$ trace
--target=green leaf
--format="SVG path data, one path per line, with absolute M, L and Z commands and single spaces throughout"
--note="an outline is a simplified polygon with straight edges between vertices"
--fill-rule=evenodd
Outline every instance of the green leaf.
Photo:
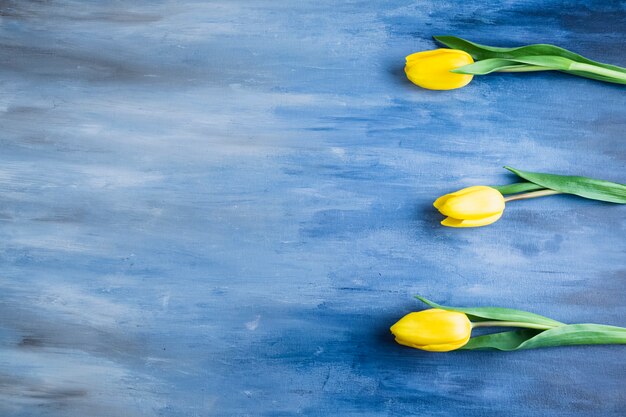
M 516 350 L 521 344 L 535 336 L 541 332 L 540 330 L 522 329 L 523 330 L 509 331 L 496 333 L 480 336 L 470 338 L 467 344 L 458 350 L 498 349 L 496 350 L 509 351 Z
M 461 348 L 466 350 L 483 349 L 494 349 L 506 351 L 540 348 L 547 347 L 581 345 L 614 344 L 626 344 L 626 328 L 595 324 L 575 324 L 561 326 L 543 331 L 531 330 L 526 329 L 522 330 L 497 333 L 471 338 L 465 346 Z
M 483 319 L 529 323 L 551 326 L 562 326 L 563 323 L 532 313 L 519 310 L 505 308 L 493 307 L 460 308 L 456 307 L 443 306 L 426 299 L 420 296 L 415 297 L 431 307 L 451 311 L 461 312 L 474 317 Z
M 490 186 L 499 191 L 502 195 L 510 194 L 514 194 L 531 191 L 541 190 L 546 188 L 531 182 L 522 182 L 518 183 L 510 184 L 502 186 Z
M 575 68 L 575 63 L 565 64 L 565 60 L 559 63 L 553 62 L 543 59 L 538 60 L 534 59 L 511 59 L 491 58 L 478 61 L 472 64 L 466 65 L 450 71 L 454 73 L 474 75 L 484 75 L 496 72 L 520 72 L 543 71 L 555 70 L 578 76 L 608 82 L 622 84 L 626 84 L 626 74 L 617 74 L 604 75 L 597 72 L 609 71 L 602 68 L 594 67 L 585 71 L 564 68 Z M 544 66 L 531 64 L 533 62 Z
M 492 58 L 490 59 L 481 60 L 471 64 L 469 64 L 450 71 L 456 73 L 478 75 L 485 75 L 496 71 L 520 69 L 523 67 L 527 69 L 528 65 L 511 60 L 498 58 Z M 549 70 L 551 68 L 545 68 L 545 70 Z
M 583 77 L 602 81 L 609 82 L 616 82 L 622 84 L 626 84 L 626 82 L 620 81 L 613 78 L 591 73 L 579 71 L 569 70 L 571 71 L 565 71 L 566 73 Z
M 477 60 L 481 60 L 493 58 L 513 59 L 521 57 L 538 56 L 554 56 L 566 58 L 580 63 L 584 63 L 620 72 L 626 74 L 626 68 L 594 61 L 560 47 L 548 44 L 537 44 L 511 48 L 494 47 L 475 43 L 453 36 L 434 36 L 435 40 L 451 48 L 466 51 Z
M 552 70 L 567 71 L 572 68 L 575 62 L 569 59 L 557 56 L 527 56 L 507 59 L 499 58 L 491 58 L 478 61 L 472 64 L 469 64 L 451 71 L 457 73 L 480 75 L 486 74 L 497 71 L 508 70 L 508 72 L 515 72 L 516 70 L 529 71 L 531 68 L 536 71 L 543 70 Z
M 543 187 L 564 193 L 572 194 L 591 199 L 616 203 L 626 204 L 626 185 L 607 181 L 577 176 L 569 176 L 522 171 L 511 167 L 505 166 L 505 168 L 527 181 L 531 182 Z
M 539 55 L 535 56 L 525 56 L 517 57 L 510 60 L 513 62 L 543 67 L 547 69 L 566 71 L 570 69 L 575 62 L 571 59 L 565 58 L 559 56 L 545 55 Z
M 545 70 L 556 70 L 575 75 L 602 81 L 622 84 L 626 84 L 626 68 L 602 63 L 591 60 L 554 45 L 542 44 L 529 45 L 516 48 L 500 48 L 477 44 L 463 39 L 450 36 L 434 36 L 436 40 L 450 48 L 463 50 L 471 54 L 478 62 L 451 71 L 458 73 L 481 75 L 496 71 L 511 72 L 519 72 Z M 481 65 L 482 61 L 490 61 Z
M 505 72 L 518 72 L 541 71 L 555 70 L 568 72 L 575 64 L 575 62 L 566 58 L 555 56 L 529 56 L 527 57 L 522 57 L 506 59 L 500 58 L 491 58 L 477 61 L 477 62 L 460 67 L 451 71 L 451 72 L 463 74 L 483 75 L 498 71 Z M 605 76 L 604 79 L 611 81 L 614 80 Z

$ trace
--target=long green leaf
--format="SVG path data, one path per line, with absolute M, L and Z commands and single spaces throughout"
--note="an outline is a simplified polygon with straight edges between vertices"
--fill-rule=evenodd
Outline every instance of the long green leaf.
M 529 323 L 551 326 L 562 326 L 563 323 L 533 313 L 512 309 L 496 307 L 486 307 L 466 308 L 452 307 L 440 305 L 424 298 L 419 296 L 415 297 L 431 307 L 445 310 L 461 312 L 469 315 L 483 319 Z
M 546 188 L 531 182 L 522 182 L 518 183 L 510 184 L 502 186 L 490 186 L 499 191 L 502 195 L 510 194 L 514 194 L 531 191 L 541 190 Z
M 608 82 L 616 82 L 621 84 L 625 84 L 626 82 L 621 81 L 617 80 L 614 78 L 602 76 L 603 75 L 594 74 L 587 72 L 586 72 L 570 70 L 568 71 L 562 71 L 569 74 L 597 80 Z
M 511 48 L 494 47 L 475 43 L 453 36 L 434 36 L 435 40 L 451 48 L 466 51 L 477 60 L 481 60 L 493 58 L 514 59 L 519 57 L 538 56 L 557 56 L 569 59 L 578 62 L 597 66 L 626 74 L 626 68 L 594 61 L 560 47 L 548 44 L 537 44 Z
M 611 344 L 626 344 L 626 328 L 595 324 L 575 324 L 561 326 L 543 331 L 529 330 L 522 330 L 496 333 L 472 338 L 462 349 L 470 350 L 477 349 L 495 349 L 505 351 L 561 346 Z
M 547 55 L 537 55 L 535 56 L 523 56 L 517 57 L 512 61 L 515 62 L 544 67 L 556 70 L 565 71 L 570 70 L 575 62 L 570 59 L 558 56 Z
M 594 65 L 584 63 L 580 63 L 570 59 L 558 56 L 525 56 L 507 60 L 512 63 L 524 64 L 538 69 L 542 68 L 546 69 L 555 70 L 571 74 L 604 81 L 622 84 L 626 84 L 626 73 L 605 68 Z M 511 66 L 509 63 L 509 66 L 501 68 L 501 70 L 508 71 L 513 71 L 522 67 Z M 461 70 L 465 67 L 462 67 L 458 70 Z
M 460 350 L 496 349 L 498 350 L 509 351 L 516 350 L 521 344 L 535 336 L 541 332 L 540 330 L 522 329 L 523 330 L 509 331 L 496 333 L 480 336 L 470 338 L 467 344 L 460 348 Z
M 505 70 L 513 70 L 517 68 L 528 67 L 526 64 L 507 59 L 497 58 L 491 58 L 478 61 L 450 71 L 452 72 L 461 74 L 484 75 L 494 72 Z M 552 68 L 543 68 L 546 70 L 550 70 Z
M 505 166 L 505 168 L 527 181 L 534 183 L 542 187 L 565 193 L 572 194 L 591 199 L 623 204 L 626 204 L 626 185 L 607 181 L 578 176 L 569 176 L 550 174 L 522 171 L 511 167 Z
M 527 56 L 507 59 L 499 58 L 490 58 L 478 61 L 450 71 L 452 72 L 462 74 L 483 75 L 495 72 L 521 72 L 553 70 L 597 80 L 622 84 L 626 84 L 626 73 L 616 71 L 605 68 L 600 68 L 596 65 L 590 67 L 587 63 L 583 65 L 585 70 L 580 69 L 581 64 L 569 59 L 557 56 Z

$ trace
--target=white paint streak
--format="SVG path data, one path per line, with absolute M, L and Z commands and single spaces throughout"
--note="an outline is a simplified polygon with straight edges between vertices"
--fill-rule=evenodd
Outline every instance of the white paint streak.
M 170 294 L 168 293 L 161 298 L 161 304 L 163 309 L 168 309 L 170 300 Z
M 251 321 L 245 323 L 246 328 L 251 331 L 253 331 L 257 329 L 260 323 L 261 316 L 259 315 L 257 315 L 255 319 Z
M 106 298 L 89 294 L 77 288 L 66 285 L 51 285 L 41 288 L 39 297 L 37 299 L 36 304 L 50 314 L 58 314 L 67 317 L 70 321 L 95 326 L 115 326 L 122 322 L 126 323 L 131 322 L 138 322 L 141 316 L 140 311 L 136 308 L 125 304 L 113 302 Z

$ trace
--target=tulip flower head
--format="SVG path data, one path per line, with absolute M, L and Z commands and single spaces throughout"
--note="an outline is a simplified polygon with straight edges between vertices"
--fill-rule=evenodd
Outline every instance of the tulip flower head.
M 469 83 L 472 79 L 473 75 L 452 73 L 450 71 L 475 62 L 467 52 L 459 50 L 442 48 L 434 50 L 415 53 L 406 57 L 406 61 L 405 72 L 409 80 L 420 87 L 433 90 L 449 90 L 463 87 Z
M 476 227 L 488 225 L 495 222 L 501 217 L 505 207 L 505 200 L 503 195 L 497 190 L 491 187 L 485 186 L 472 186 L 438 198 L 434 203 L 434 207 L 438 209 L 443 215 L 448 217 L 441 222 L 442 225 L 452 227 Z
M 423 350 L 437 352 L 444 352 L 457 349 L 468 343 L 471 334 L 472 324 L 466 315 L 462 313 L 440 309 L 430 309 L 411 313 L 405 316 L 392 326 L 390 330 L 394 334 L 396 342 L 403 345 Z

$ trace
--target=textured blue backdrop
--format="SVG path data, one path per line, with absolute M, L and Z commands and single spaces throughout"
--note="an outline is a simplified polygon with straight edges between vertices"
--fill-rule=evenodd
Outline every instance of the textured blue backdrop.
M 449 305 L 497 305 L 530 310 L 563 321 L 626 325 L 625 208 L 620 206 L 563 196 L 511 203 L 501 221 L 482 229 L 453 230 L 439 226 L 440 215 L 430 206 L 437 196 L 468 185 L 512 182 L 501 166 L 593 176 L 625 182 L 625 87 L 556 74 L 497 75 L 480 78 L 461 90 L 437 93 L 416 88 L 403 77 L 404 55 L 435 47 L 430 35 L 451 34 L 503 46 L 550 41 L 598 60 L 626 66 L 626 6 L 625 2 L 509 1 L 231 1 L 40 2 L 0 1 L 0 415 L 4 416 L 408 416 L 625 416 L 626 347 L 558 348 L 514 353 L 472 352 L 433 354 L 396 346 L 387 328 L 403 314 L 423 308 L 411 297 L 416 293 Z

